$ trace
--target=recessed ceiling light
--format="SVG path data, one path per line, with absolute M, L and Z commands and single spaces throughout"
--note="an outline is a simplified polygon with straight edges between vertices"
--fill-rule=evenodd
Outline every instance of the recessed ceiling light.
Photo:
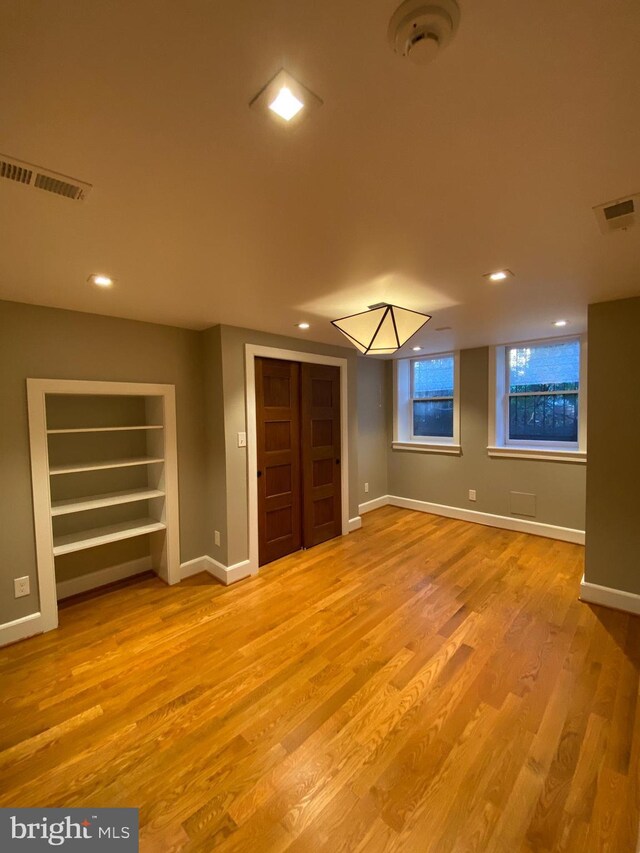
M 282 87 L 274 100 L 269 105 L 269 109 L 271 110 L 288 122 L 298 114 L 304 107 L 304 103 L 294 96 L 288 87 Z
M 295 125 L 314 108 L 322 105 L 322 100 L 316 95 L 300 83 L 283 69 L 253 98 L 249 106 L 253 109 L 260 110 L 286 125 Z
M 415 352 L 421 351 L 422 349 L 422 347 L 420 346 L 415 346 L 411 349 Z
M 302 322 L 298 324 L 297 323 L 297 328 L 301 329 L 302 330 L 306 330 L 310 328 L 310 324 L 306 322 Z
M 488 273 L 483 276 L 488 279 L 492 282 L 498 282 L 503 281 L 508 278 L 514 276 L 513 272 L 507 269 L 499 270 Z
M 104 288 L 112 286 L 114 282 L 112 278 L 106 275 L 102 274 L 94 274 L 89 277 L 88 281 L 93 284 Z
M 567 325 L 567 321 L 562 319 L 554 322 L 553 325 L 556 327 L 564 327 Z

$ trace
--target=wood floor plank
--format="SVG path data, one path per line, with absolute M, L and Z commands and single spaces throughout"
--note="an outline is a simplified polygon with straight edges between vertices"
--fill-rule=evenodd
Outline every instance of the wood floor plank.
M 0 806 L 124 805 L 140 808 L 141 851 L 341 853 L 407 851 L 419 853 L 544 853 L 635 853 L 640 809 L 640 618 L 578 602 L 584 550 L 579 546 L 386 506 L 365 516 L 361 530 L 265 566 L 257 576 L 226 589 L 204 573 L 169 588 L 151 573 L 63 602 L 59 630 L 0 650 Z

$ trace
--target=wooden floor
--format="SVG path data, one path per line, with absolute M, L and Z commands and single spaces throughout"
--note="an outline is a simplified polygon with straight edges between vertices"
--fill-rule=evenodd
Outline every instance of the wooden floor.
M 266 566 L 257 577 L 226 589 L 204 574 L 169 589 L 153 575 L 62 607 L 60 630 L 0 650 L 0 806 L 139 806 L 142 851 L 367 851 L 504 851 L 635 852 L 638 822 L 640 618 L 577 602 L 584 550 L 578 546 L 388 507 L 365 516 L 362 531 Z

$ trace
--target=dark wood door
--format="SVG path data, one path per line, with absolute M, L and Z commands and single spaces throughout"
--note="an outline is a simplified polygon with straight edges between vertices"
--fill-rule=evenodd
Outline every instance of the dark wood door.
M 338 367 L 309 364 L 301 364 L 302 378 L 302 477 L 303 499 L 303 540 L 305 547 L 311 547 L 341 534 L 341 496 L 340 373 Z
M 302 548 L 301 505 L 300 390 L 300 365 L 295 362 L 256 358 L 256 408 L 257 430 L 259 558 L 260 566 Z

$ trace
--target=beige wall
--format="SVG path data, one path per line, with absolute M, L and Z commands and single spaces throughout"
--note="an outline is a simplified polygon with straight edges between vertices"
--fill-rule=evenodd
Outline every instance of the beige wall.
M 638 483 L 640 479 L 640 359 L 638 355 L 638 332 L 640 328 L 640 297 L 591 305 L 589 309 L 588 373 L 589 377 L 587 511 L 586 563 L 585 576 L 586 582 L 640 594 L 640 502 L 638 498 Z
M 226 463 L 227 542 L 222 544 L 226 565 L 233 565 L 248 558 L 247 463 L 247 450 L 237 446 L 237 433 L 246 431 L 245 381 L 245 343 L 345 358 L 348 362 L 349 469 L 350 518 L 358 515 L 357 404 L 356 385 L 357 381 L 356 350 L 316 343 L 297 338 L 284 337 L 236 327 L 221 326 L 221 346 L 224 399 Z
M 528 520 L 582 530 L 585 526 L 585 464 L 491 458 L 487 455 L 488 433 L 488 347 L 461 351 L 460 359 L 461 435 L 462 453 L 460 457 L 395 450 L 388 450 L 388 475 L 389 493 L 393 495 L 504 516 L 510 516 L 509 493 L 513 491 L 536 494 L 536 514 Z M 468 489 L 477 489 L 477 502 L 471 502 L 468 498 Z M 389 431 L 392 404 L 389 394 Z M 390 386 L 392 365 L 388 364 Z
M 205 455 L 205 435 L 201 341 L 199 333 L 170 327 L 8 302 L 0 302 L 0 402 L 1 406 L 0 461 L 0 624 L 38 611 L 26 395 L 26 377 L 125 381 L 176 384 L 179 467 L 181 558 L 186 561 L 206 553 L 203 531 L 204 483 L 202 460 Z M 30 575 L 32 594 L 26 598 L 14 599 L 13 577 Z
M 359 464 L 358 489 L 359 502 L 363 503 L 388 494 L 387 457 L 388 444 L 387 425 L 387 397 L 391 390 L 387 386 L 387 362 L 373 358 L 357 357 L 358 460 Z M 365 483 L 369 484 L 369 491 L 365 492 Z

